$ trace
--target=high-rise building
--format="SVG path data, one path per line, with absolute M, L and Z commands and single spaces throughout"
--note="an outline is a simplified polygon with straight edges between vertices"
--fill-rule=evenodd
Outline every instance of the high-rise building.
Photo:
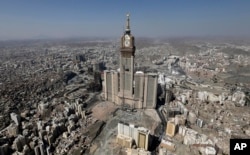
M 176 126 L 173 122 L 169 121 L 167 123 L 166 131 L 166 135 L 172 137 L 175 135 L 176 130 Z
M 139 148 L 143 148 L 144 150 L 148 150 L 151 140 L 150 137 L 150 131 L 147 129 L 143 127 L 140 127 L 130 124 L 119 122 L 118 124 L 118 128 L 117 143 L 123 146 L 130 146 L 127 148 L 131 148 L 132 146 L 132 140 L 134 141 L 138 149 Z
M 151 108 L 151 109 L 156 107 L 157 97 L 157 83 L 158 85 L 157 80 L 158 82 L 157 76 L 158 78 L 157 74 L 153 73 L 149 73 L 151 74 L 146 74 L 145 78 L 144 93 L 144 104 L 143 108 Z
M 133 88 L 134 70 L 134 57 L 135 51 L 134 38 L 131 33 L 130 28 L 130 22 L 129 15 L 127 15 L 127 20 L 126 29 L 123 36 L 121 38 L 120 60 L 120 92 L 125 96 L 129 98 L 132 98 L 133 92 Z
M 139 134 L 138 137 L 138 148 L 142 148 L 146 150 L 148 150 L 149 145 L 148 147 L 149 141 L 149 132 L 148 134 L 147 130 L 139 130 L 138 133 Z
M 136 73 L 134 67 L 135 50 L 136 50 L 134 37 L 131 32 L 130 25 L 130 19 L 128 13 L 126 23 L 126 28 L 122 37 L 121 37 L 120 60 L 120 71 L 104 71 L 104 79 L 103 86 L 104 98 L 109 101 L 113 102 L 119 105 L 132 108 L 152 108 L 156 108 L 157 96 L 158 75 L 154 73 L 144 73 L 140 71 Z

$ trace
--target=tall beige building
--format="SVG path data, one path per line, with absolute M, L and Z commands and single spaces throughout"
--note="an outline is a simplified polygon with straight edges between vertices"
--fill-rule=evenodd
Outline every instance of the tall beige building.
M 143 127 L 140 127 L 130 124 L 119 122 L 118 125 L 118 130 L 117 141 L 120 145 L 125 146 L 124 144 L 126 144 L 125 141 L 129 141 L 130 143 L 128 148 L 130 148 L 132 147 L 132 143 L 134 141 L 138 149 L 139 148 L 143 148 L 144 150 L 148 150 L 151 142 L 152 142 L 151 139 L 150 131 L 147 129 Z M 131 140 L 132 138 L 132 141 Z
M 124 33 L 121 38 L 120 59 L 120 71 L 107 71 L 109 70 L 104 71 L 104 79 L 103 86 L 104 96 L 106 100 L 111 101 L 119 105 L 124 106 L 128 106 L 132 108 L 155 108 L 157 101 L 157 87 L 158 75 L 154 73 L 146 74 L 142 72 L 135 72 L 134 65 L 135 50 L 136 50 L 134 37 L 131 33 L 130 26 L 130 22 L 129 15 L 127 15 L 126 28 Z

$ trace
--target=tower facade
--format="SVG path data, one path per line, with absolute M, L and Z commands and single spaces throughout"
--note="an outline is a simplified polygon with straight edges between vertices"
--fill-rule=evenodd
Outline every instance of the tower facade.
M 127 15 L 126 26 L 124 33 L 121 38 L 120 59 L 120 71 L 107 71 L 109 70 L 104 71 L 103 91 L 105 99 L 119 105 L 132 108 L 139 108 L 139 109 L 143 108 L 147 109 L 148 108 L 153 109 L 156 107 L 157 97 L 157 87 L 158 75 L 154 73 L 144 73 L 140 71 L 135 72 L 134 66 L 135 50 L 136 50 L 135 45 L 135 41 L 134 37 L 131 33 L 130 26 L 130 20 L 129 15 Z
M 127 15 L 126 28 L 124 34 L 121 38 L 120 58 L 120 94 L 124 96 L 125 97 L 132 97 L 133 93 L 134 68 L 134 57 L 135 51 L 134 38 L 132 34 L 131 35 L 130 24 L 129 14 Z

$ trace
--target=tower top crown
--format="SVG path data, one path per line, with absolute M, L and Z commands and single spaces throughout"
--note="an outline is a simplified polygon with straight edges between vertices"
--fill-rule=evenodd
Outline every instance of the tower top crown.
M 129 12 L 126 16 L 127 16 L 126 27 L 126 31 L 125 29 L 126 33 L 130 33 L 130 17 L 129 19 L 130 16 Z

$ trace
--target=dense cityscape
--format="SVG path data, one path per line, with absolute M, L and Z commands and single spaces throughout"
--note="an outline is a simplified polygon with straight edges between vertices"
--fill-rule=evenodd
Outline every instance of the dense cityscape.
M 158 40 L 139 38 L 137 47 L 132 65 L 135 83 L 131 78 L 123 83 L 132 87 L 115 86 L 118 79 L 122 79 L 123 71 L 118 68 L 125 62 L 120 60 L 123 48 L 129 48 L 122 44 L 120 48 L 120 40 L 91 40 L 48 41 L 40 40 L 29 42 L 1 42 L 0 80 L 1 104 L 1 130 L 0 135 L 1 141 L 0 154 L 33 154 L 37 155 L 52 154 L 158 154 L 194 154 L 229 154 L 229 138 L 250 138 L 249 116 L 250 93 L 249 86 L 250 47 L 249 42 L 243 42 L 220 40 L 215 42 L 210 40 L 198 41 L 190 39 L 170 40 Z M 131 35 L 129 26 L 124 35 Z M 115 96 L 124 89 L 123 96 Z M 128 95 L 131 89 L 135 94 Z M 124 75 L 125 81 L 128 76 Z
M 248 17 L 250 14 L 247 2 L 222 1 L 214 2 L 173 2 L 169 1 L 147 2 L 141 2 L 129 0 L 125 3 L 118 1 L 107 2 L 85 1 L 70 2 L 62 0 L 60 3 L 56 1 L 30 2 L 3 2 L 0 7 L 0 155 L 239 155 L 249 154 L 250 139 L 250 38 Z M 125 15 L 125 10 L 133 10 Z

